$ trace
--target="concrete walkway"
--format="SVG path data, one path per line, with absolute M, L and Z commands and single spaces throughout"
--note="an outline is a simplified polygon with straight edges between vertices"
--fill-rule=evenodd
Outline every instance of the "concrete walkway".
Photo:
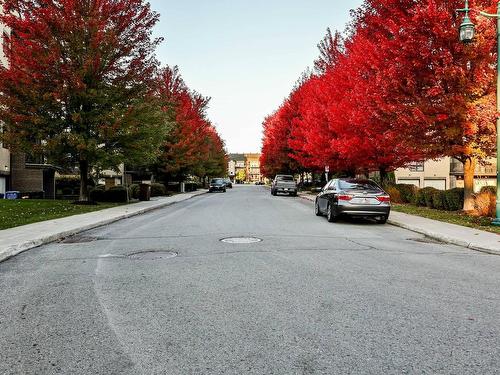
M 392 211 L 389 218 L 388 223 L 397 226 L 422 234 L 434 239 L 444 242 L 491 254 L 500 255 L 500 235 L 493 233 L 453 224 L 443 222 L 398 212 Z M 315 202 L 315 195 L 299 193 L 300 197 Z
M 138 215 L 198 196 L 207 193 L 206 189 L 195 192 L 175 195 L 170 197 L 166 197 L 154 198 L 150 201 L 136 203 L 68 217 L 40 222 L 4 230 L 0 230 L 0 262 L 12 257 L 22 252 L 66 237 L 133 216 Z

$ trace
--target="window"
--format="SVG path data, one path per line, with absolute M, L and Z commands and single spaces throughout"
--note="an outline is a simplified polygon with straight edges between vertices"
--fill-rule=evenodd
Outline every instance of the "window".
M 424 172 L 424 162 L 414 162 L 409 165 L 408 168 L 411 172 Z

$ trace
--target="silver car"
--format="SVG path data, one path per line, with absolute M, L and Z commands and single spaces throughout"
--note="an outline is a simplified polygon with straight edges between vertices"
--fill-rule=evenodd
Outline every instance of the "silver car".
M 390 196 L 378 185 L 374 181 L 366 179 L 344 178 L 330 180 L 317 196 L 315 202 L 315 214 L 318 216 L 326 215 L 329 222 L 336 222 L 342 215 L 364 217 L 373 217 L 380 223 L 386 223 L 389 216 L 391 207 Z

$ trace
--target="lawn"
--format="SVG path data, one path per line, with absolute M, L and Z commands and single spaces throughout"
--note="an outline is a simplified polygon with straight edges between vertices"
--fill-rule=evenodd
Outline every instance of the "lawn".
M 500 227 L 498 227 L 491 225 L 492 218 L 470 216 L 460 212 L 454 212 L 432 209 L 425 207 L 419 207 L 407 204 L 393 204 L 392 209 L 396 211 L 419 216 L 440 221 L 451 223 L 464 226 L 487 231 L 500 234 Z
M 97 205 L 74 205 L 71 201 L 57 200 L 10 200 L 0 199 L 0 230 L 37 222 L 65 217 L 80 214 L 91 212 L 121 205 L 116 203 L 101 203 Z

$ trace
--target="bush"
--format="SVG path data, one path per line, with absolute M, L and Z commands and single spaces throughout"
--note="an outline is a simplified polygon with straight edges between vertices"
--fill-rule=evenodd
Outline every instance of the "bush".
M 129 197 L 132 199 L 139 199 L 139 185 L 137 184 L 132 184 L 128 186 L 129 190 Z
M 445 191 L 445 210 L 452 211 L 458 211 L 462 209 L 463 208 L 464 200 L 464 189 L 462 188 L 456 188 Z
M 197 190 L 199 186 L 198 185 L 198 184 L 194 182 L 189 182 L 191 183 L 185 183 L 185 191 L 188 192 L 192 192 Z
M 415 201 L 416 194 L 418 190 L 419 189 L 415 186 L 410 184 L 397 184 L 392 186 L 397 189 L 399 191 L 402 203 L 414 203 Z
M 115 186 L 104 192 L 104 197 L 106 202 L 113 202 L 118 203 L 127 202 L 127 190 L 125 187 L 121 186 Z
M 480 191 L 480 193 L 484 193 L 485 192 L 490 193 L 496 196 L 497 190 L 498 189 L 494 186 L 483 186 Z
M 432 207 L 436 209 L 443 210 L 445 209 L 445 191 L 439 190 L 438 190 L 432 193 Z
M 483 187 L 479 193 L 474 196 L 474 208 L 478 216 L 485 216 L 494 217 L 496 213 L 496 191 L 495 187 Z
M 418 206 L 425 206 L 431 208 L 433 208 L 433 194 L 438 191 L 438 190 L 432 187 L 426 187 L 417 191 L 417 193 L 415 199 L 415 204 Z
M 386 188 L 386 192 L 388 193 L 391 198 L 391 202 L 396 203 L 404 203 L 403 199 L 402 199 L 400 191 L 394 186 L 390 186 Z
M 97 186 L 89 191 L 89 197 L 90 201 L 99 202 L 104 202 L 105 200 L 105 191 L 103 186 Z
M 151 197 L 164 196 L 166 195 L 166 189 L 164 185 L 160 183 L 152 183 L 151 186 Z

